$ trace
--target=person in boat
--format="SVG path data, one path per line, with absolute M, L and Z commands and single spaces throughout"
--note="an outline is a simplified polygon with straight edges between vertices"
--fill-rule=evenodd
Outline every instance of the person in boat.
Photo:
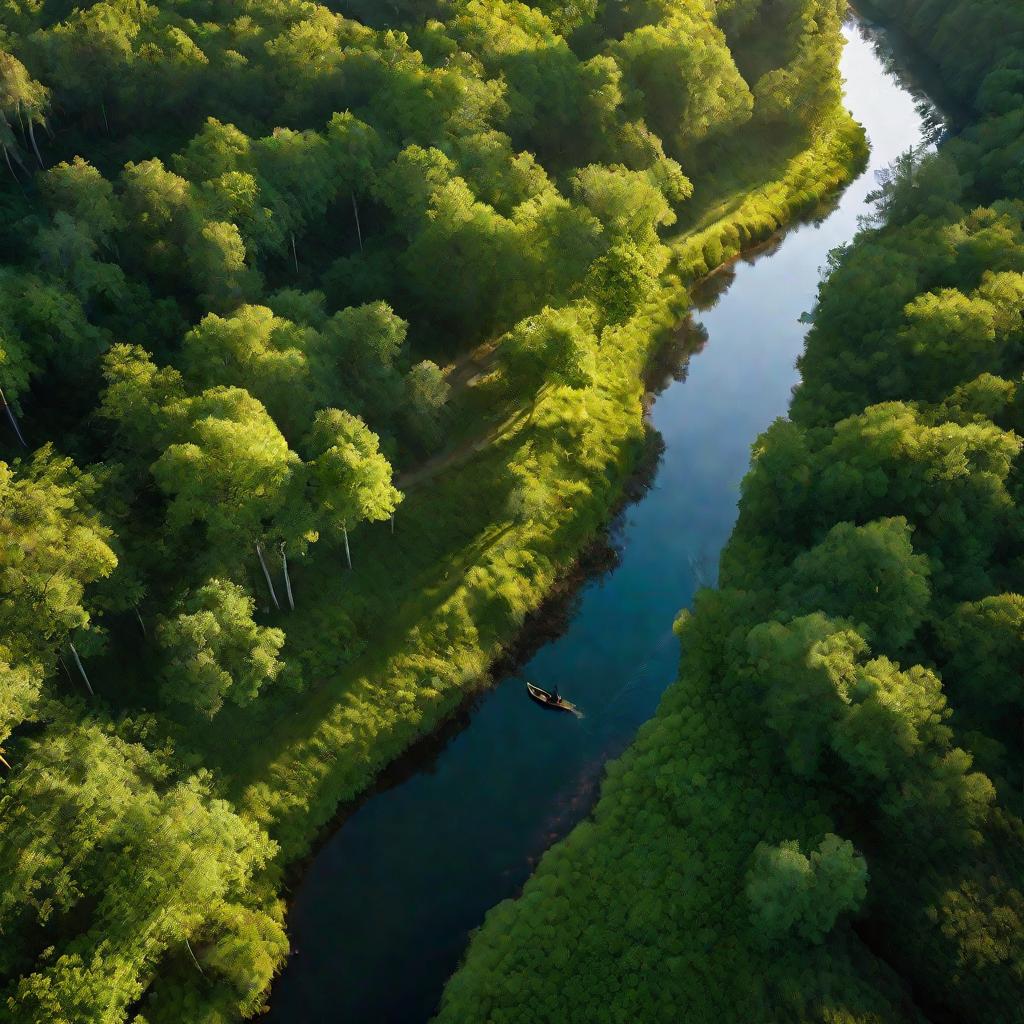
M 552 703 L 559 703 L 561 699 L 558 690 L 557 686 L 553 686 L 549 696 Z

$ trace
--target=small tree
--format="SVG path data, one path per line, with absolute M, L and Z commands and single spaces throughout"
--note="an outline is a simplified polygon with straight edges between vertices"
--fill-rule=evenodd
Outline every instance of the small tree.
M 435 444 L 441 432 L 440 425 L 442 410 L 449 397 L 450 388 L 444 373 L 437 364 L 429 360 L 425 360 L 412 367 L 406 378 L 410 412 L 409 416 L 414 430 L 428 444 Z
M 747 876 L 746 893 L 750 903 L 752 924 L 763 939 L 773 944 L 794 932 L 809 943 L 821 943 L 842 913 L 856 911 L 866 895 L 868 875 L 866 863 L 849 842 L 831 833 L 826 835 L 809 858 L 802 853 L 797 840 L 787 840 L 777 845 L 758 844 Z
M 348 530 L 363 521 L 380 521 L 389 519 L 404 496 L 392 485 L 392 468 L 379 449 L 379 438 L 356 416 L 342 410 L 326 409 L 317 413 L 309 440 L 314 498 L 318 513 L 332 527 L 340 530 L 343 536 L 348 566 L 352 568 Z
M 255 699 L 262 687 L 276 679 L 284 666 L 277 658 L 286 637 L 280 629 L 258 626 L 253 620 L 254 600 L 243 588 L 226 580 L 212 579 L 184 600 L 176 615 L 158 620 L 157 637 L 167 657 L 161 691 L 166 699 L 186 704 L 212 719 L 227 698 L 243 706 Z
M 606 324 L 616 325 L 624 323 L 632 317 L 657 286 L 657 278 L 640 248 L 632 242 L 626 241 L 613 246 L 603 255 L 594 261 L 588 273 L 585 286 L 587 295 L 600 311 Z
M 583 390 L 592 383 L 594 372 L 593 340 L 590 318 L 592 308 L 588 303 L 557 310 L 547 306 L 539 313 L 520 322 L 503 340 L 501 354 L 506 370 L 513 382 L 525 390 L 532 389 L 535 397 L 531 411 L 532 416 L 540 389 L 547 383 L 564 386 L 574 390 Z

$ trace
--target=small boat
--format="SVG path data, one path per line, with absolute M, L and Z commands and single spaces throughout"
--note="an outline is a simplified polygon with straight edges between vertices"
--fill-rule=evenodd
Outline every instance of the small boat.
M 530 697 L 538 703 L 545 707 L 550 709 L 571 712 L 575 713 L 577 709 L 574 704 L 560 697 L 555 697 L 551 694 L 543 689 L 531 683 L 527 682 L 527 689 Z

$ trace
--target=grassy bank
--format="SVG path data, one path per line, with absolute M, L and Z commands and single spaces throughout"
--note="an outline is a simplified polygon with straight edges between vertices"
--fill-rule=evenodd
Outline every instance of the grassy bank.
M 418 738 L 435 729 L 474 689 L 486 685 L 488 666 L 511 644 L 524 621 L 602 528 L 632 470 L 644 439 L 642 374 L 650 356 L 686 312 L 689 284 L 773 233 L 835 191 L 864 159 L 862 131 L 843 115 L 810 148 L 782 161 L 782 175 L 733 202 L 727 217 L 671 240 L 673 265 L 655 299 L 626 325 L 605 331 L 597 350 L 595 384 L 583 392 L 549 387 L 531 415 L 501 406 L 504 385 L 497 373 L 477 385 L 501 411 L 495 436 L 484 452 L 409 493 L 392 533 L 387 523 L 362 536 L 355 575 L 343 573 L 341 552 L 317 556 L 295 573 L 300 612 L 289 620 L 289 642 L 297 652 L 324 650 L 324 637 L 337 636 L 340 650 L 352 633 L 367 631 L 364 651 L 347 664 L 306 666 L 318 681 L 314 691 L 285 704 L 268 699 L 259 706 L 260 724 L 217 721 L 218 744 L 210 735 L 210 749 L 232 769 L 234 797 L 281 842 L 280 866 L 302 855 L 339 805 L 356 797 L 382 768 Z M 260 744 L 235 747 L 230 737 L 260 735 Z M 307 613 L 302 591 L 316 591 L 316 605 Z

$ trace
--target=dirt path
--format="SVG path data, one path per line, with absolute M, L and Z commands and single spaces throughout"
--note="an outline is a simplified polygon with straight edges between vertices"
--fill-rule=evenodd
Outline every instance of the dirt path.
M 447 469 L 464 463 L 492 442 L 507 426 L 509 422 L 505 421 L 488 428 L 484 433 L 465 439 L 453 448 L 443 451 L 401 474 L 395 480 L 395 486 L 401 490 L 406 491 L 431 479 Z M 496 340 L 487 342 L 457 358 L 447 370 L 446 379 L 451 389 L 450 400 L 471 386 L 476 379 L 493 371 L 497 363 L 498 345 Z
M 507 421 L 491 427 L 484 434 L 466 439 L 454 448 L 442 452 L 430 458 L 418 466 L 403 473 L 395 479 L 395 485 L 399 490 L 407 491 L 433 478 L 447 469 L 464 463 L 489 445 L 507 427 Z

